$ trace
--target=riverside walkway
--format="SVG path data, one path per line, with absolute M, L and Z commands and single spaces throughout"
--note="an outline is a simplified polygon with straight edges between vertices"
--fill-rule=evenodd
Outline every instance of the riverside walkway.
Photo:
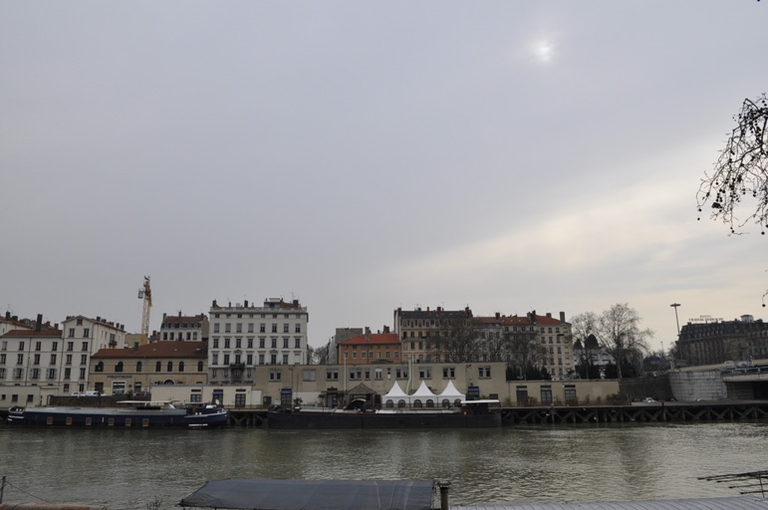
M 751 421 L 768 419 L 768 401 L 763 400 L 747 401 L 735 401 L 728 401 L 635 403 L 609 404 L 532 406 L 502 407 L 502 426 L 561 424 L 567 424 L 653 422 L 694 422 Z M 243 408 L 230 408 L 229 424 L 235 426 L 262 426 L 266 424 L 267 413 L 265 409 Z

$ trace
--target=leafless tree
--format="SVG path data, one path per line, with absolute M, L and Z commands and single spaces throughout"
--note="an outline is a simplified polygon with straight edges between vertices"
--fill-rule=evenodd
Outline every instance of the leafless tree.
M 573 317 L 571 321 L 573 334 L 577 337 L 581 336 L 584 340 L 591 334 L 595 336 L 603 349 L 615 359 L 618 372 L 618 379 L 622 378 L 621 364 L 629 362 L 635 364 L 637 359 L 642 360 L 642 355 L 648 351 L 647 340 L 653 337 L 653 332 L 649 329 L 640 329 L 641 319 L 637 311 L 626 304 L 619 303 L 613 305 L 598 316 L 591 312 L 587 312 Z
M 308 346 L 308 364 L 325 365 L 329 363 L 330 345 L 329 341 L 326 345 L 315 348 Z
M 540 344 L 535 333 L 524 331 L 526 332 L 508 333 L 505 338 L 509 359 L 509 366 L 518 367 L 523 378 L 527 379 L 527 374 L 534 369 L 540 369 L 544 364 L 543 360 L 546 355 L 546 347 Z
M 477 333 L 473 326 L 471 314 L 466 317 L 456 317 L 444 320 L 429 343 L 430 349 L 436 358 L 451 363 L 470 362 L 477 361 L 479 357 L 480 346 L 477 340 Z
M 697 194 L 698 210 L 700 214 L 708 204 L 711 210 L 711 218 L 725 223 L 730 229 L 731 234 L 741 234 L 744 226 L 749 222 L 753 221 L 758 225 L 763 236 L 768 228 L 768 100 L 764 92 L 757 100 L 745 99 L 740 112 L 734 118 L 736 123 L 715 165 L 711 175 L 705 174 Z M 738 218 L 737 213 L 745 201 L 754 202 L 753 206 L 746 207 L 745 216 Z M 766 291 L 763 295 L 763 307 L 765 304 Z
M 724 222 L 733 234 L 739 233 L 747 222 L 753 221 L 760 226 L 763 235 L 768 227 L 768 100 L 765 94 L 755 100 L 745 99 L 740 112 L 734 118 L 736 123 L 715 165 L 711 175 L 705 174 L 697 194 L 699 213 L 709 204 L 712 219 Z M 754 202 L 754 208 L 748 207 L 744 216 L 740 218 L 736 215 L 745 200 Z

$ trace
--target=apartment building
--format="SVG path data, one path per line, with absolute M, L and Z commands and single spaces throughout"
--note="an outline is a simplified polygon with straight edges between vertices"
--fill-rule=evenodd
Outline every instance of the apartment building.
M 690 320 L 681 329 L 677 345 L 676 360 L 680 363 L 685 363 L 690 366 L 714 364 L 721 364 L 727 361 L 747 361 L 751 359 L 768 358 L 768 323 L 764 323 L 762 319 L 756 319 L 751 315 L 743 315 L 738 319 L 727 321 L 706 316 Z
M 470 331 L 472 327 L 472 310 L 468 307 L 460 311 L 449 311 L 439 307 L 433 310 L 428 307 L 424 311 L 420 306 L 412 311 L 405 311 L 399 308 L 394 311 L 394 323 L 395 333 L 402 343 L 402 355 L 404 360 L 411 360 L 418 363 L 427 362 L 440 362 L 441 359 L 445 359 L 445 354 L 441 352 L 441 341 L 455 334 L 464 334 Z
M 46 386 L 53 390 L 58 389 L 62 364 L 62 331 L 54 328 L 47 324 L 42 324 L 39 317 L 37 327 L 33 329 L 17 329 L 6 332 L 0 339 L 0 385 L 19 386 Z
M 372 333 L 366 326 L 365 333 L 342 341 L 337 346 L 337 358 L 343 363 L 366 364 L 399 363 L 401 359 L 401 343 L 396 334 L 390 332 L 388 327 L 385 327 L 383 332 Z
M 88 386 L 88 370 L 91 356 L 101 349 L 114 348 L 124 348 L 126 335 L 124 325 L 108 321 L 100 317 L 93 319 L 79 315 L 75 316 L 68 316 L 62 324 L 63 362 L 60 379 L 62 392 L 66 394 L 72 392 L 84 392 Z
M 218 384 L 252 382 L 255 366 L 260 365 L 298 365 L 307 363 L 307 330 L 309 319 L 307 308 L 301 306 L 299 300 L 287 302 L 280 298 L 265 299 L 262 306 L 255 306 L 247 301 L 243 303 L 220 305 L 214 299 L 209 314 L 209 331 L 208 358 L 209 382 Z
M 164 313 L 158 337 L 160 341 L 200 341 L 207 340 L 209 327 L 208 318 L 205 314 L 199 314 L 191 316 L 184 316 L 180 310 L 177 315 L 168 315 Z

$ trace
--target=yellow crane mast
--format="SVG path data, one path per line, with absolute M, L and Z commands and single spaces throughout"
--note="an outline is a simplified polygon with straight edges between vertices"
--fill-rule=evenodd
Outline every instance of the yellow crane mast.
M 148 341 L 150 317 L 150 310 L 152 306 L 152 296 L 150 284 L 150 277 L 145 275 L 144 279 L 145 281 L 142 289 L 139 290 L 138 294 L 138 298 L 143 300 L 142 324 L 141 327 L 141 345 L 147 345 Z

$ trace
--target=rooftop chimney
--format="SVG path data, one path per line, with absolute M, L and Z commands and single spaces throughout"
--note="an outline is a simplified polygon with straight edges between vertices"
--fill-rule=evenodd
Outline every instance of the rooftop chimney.
M 38 314 L 37 317 L 35 329 L 35 331 L 41 331 L 42 327 L 42 314 Z

